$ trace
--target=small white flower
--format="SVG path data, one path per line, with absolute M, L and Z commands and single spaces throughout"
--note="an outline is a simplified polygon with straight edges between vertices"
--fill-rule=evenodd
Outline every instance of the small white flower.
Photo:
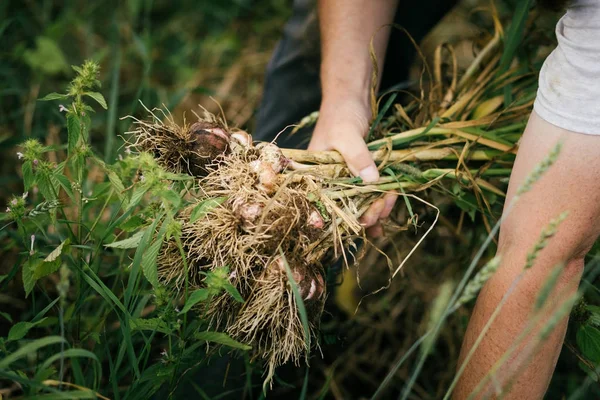
M 64 106 L 64 105 L 60 104 L 59 107 L 59 112 L 65 112 L 69 110 Z
M 11 200 L 10 204 L 13 206 L 17 206 L 18 202 L 17 203 L 17 199 L 12 199 L 14 200 Z
M 24 157 L 23 153 L 19 152 L 16 153 L 19 160 L 23 158 Z
M 36 166 L 38 165 L 39 161 L 36 159 L 33 160 L 33 165 Z
M 180 311 L 181 310 L 177 307 L 175 307 L 175 310 L 178 314 Z
M 34 251 L 35 235 L 31 235 L 31 240 L 30 255 L 33 255 L 35 252 Z
M 131 154 L 131 150 L 130 147 L 126 147 L 125 152 L 128 156 L 129 155 Z
M 118 155 L 118 160 L 121 161 L 123 160 L 123 158 L 121 154 Z
M 160 354 L 162 355 L 160 356 L 167 357 L 168 357 L 168 353 L 166 349 L 163 349 Z
M 6 213 L 9 213 L 11 211 L 10 207 L 7 207 L 6 209 Z
M 140 175 L 140 179 L 139 177 L 140 182 L 144 182 L 145 180 L 145 176 L 144 175 Z
M 25 199 L 28 197 L 28 192 L 24 192 L 26 193 L 23 193 L 22 198 Z

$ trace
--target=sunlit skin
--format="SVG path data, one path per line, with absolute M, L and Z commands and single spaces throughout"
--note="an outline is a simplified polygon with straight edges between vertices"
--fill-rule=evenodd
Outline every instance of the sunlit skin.
M 528 193 L 524 194 L 502 223 L 498 251 L 503 258 L 499 269 L 480 294 L 464 340 L 459 366 L 510 285 L 522 271 L 526 256 L 546 225 L 564 211 L 569 211 L 569 216 L 562 224 L 558 234 L 541 253 L 533 268 L 528 271 L 510 296 L 465 369 L 454 392 L 454 399 L 466 399 L 502 355 L 510 348 L 531 317 L 535 300 L 549 273 L 559 261 L 567 263 L 549 300 L 550 304 L 543 312 L 546 317 L 559 306 L 560 302 L 576 291 L 582 272 L 584 256 L 599 234 L 600 220 L 600 187 L 597 183 L 600 177 L 600 136 L 577 134 L 552 125 L 533 113 L 521 142 L 510 182 L 506 204 L 510 202 L 516 190 L 536 164 L 540 162 L 560 139 L 564 144 L 560 156 L 545 176 Z M 319 118 L 309 149 L 316 150 L 337 150 L 342 154 L 352 172 L 367 181 L 374 181 L 379 177 L 363 140 L 370 120 L 369 95 L 372 69 L 369 54 L 369 43 L 374 32 L 373 45 L 381 67 L 390 30 L 379 28 L 391 22 L 398 4 L 396 0 L 320 0 L 319 6 L 322 46 L 321 80 L 323 95 Z M 494 398 L 494 388 L 501 388 L 517 373 L 506 399 L 542 399 L 549 383 L 563 342 L 567 322 L 566 318 L 557 324 L 552 333 L 544 343 L 536 343 L 538 330 L 534 329 L 516 353 L 536 352 L 519 365 L 519 359 L 511 359 L 499 369 L 494 381 L 484 387 L 477 399 L 486 394 Z M 394 204 L 395 195 L 390 194 L 373 204 L 361 220 L 371 234 L 381 234 L 380 221 L 388 216 Z

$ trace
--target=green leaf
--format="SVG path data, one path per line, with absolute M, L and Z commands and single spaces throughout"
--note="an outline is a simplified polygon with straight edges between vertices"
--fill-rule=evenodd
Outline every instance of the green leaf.
M 30 322 L 19 322 L 13 325 L 9 331 L 7 341 L 16 341 L 21 339 L 26 336 L 29 330 L 47 319 L 43 318 L 38 321 L 34 323 Z
M 204 289 L 199 289 L 191 293 L 186 302 L 182 310 L 181 309 L 181 314 L 185 314 L 195 305 L 200 302 L 206 301 L 211 295 L 213 291 L 209 289 L 203 288 Z
M 17 360 L 36 352 L 40 348 L 60 343 L 67 343 L 66 340 L 59 336 L 49 336 L 34 341 L 22 347 L 18 350 L 10 354 L 3 358 L 0 358 L 0 370 L 6 369 L 9 365 Z
M 101 93 L 97 92 L 87 92 L 84 94 L 92 98 L 102 106 L 105 110 L 108 109 L 106 101 L 104 97 Z
M 146 230 L 140 230 L 133 235 L 125 239 L 103 245 L 106 247 L 122 249 L 126 249 L 137 248 Z
M 80 140 L 82 133 L 81 131 L 82 125 L 80 118 L 74 113 L 67 113 L 67 120 L 68 142 L 68 151 L 69 155 L 72 154 Z
M 7 320 L 11 323 L 13 322 L 12 318 L 8 313 L 4 312 L 0 312 L 0 316 L 1 316 Z
M 170 334 L 173 330 L 169 328 L 166 322 L 159 318 L 134 318 L 130 320 L 130 329 L 134 331 L 139 330 L 154 331 L 166 334 Z
M 166 227 L 166 223 L 164 223 L 160 233 L 155 241 L 148 247 L 147 251 L 143 254 L 141 264 L 142 270 L 147 280 L 151 283 L 153 287 L 159 286 L 157 269 L 156 262 L 157 257 L 162 246 L 164 240 Z
M 32 163 L 31 161 L 25 161 L 22 166 L 22 168 L 24 187 L 25 191 L 28 191 L 33 185 L 35 180 L 33 172 Z
M 45 75 L 55 75 L 59 73 L 68 71 L 68 66 L 64 54 L 61 49 L 55 41 L 47 37 L 40 36 L 36 38 L 36 49 L 28 49 L 23 52 L 23 58 L 25 62 L 34 72 Z
M 176 209 L 181 203 L 181 197 L 175 192 L 171 190 L 164 190 L 159 193 L 159 196 L 164 200 L 162 201 L 167 201 L 173 205 Z
M 311 345 L 311 336 L 308 319 L 306 308 L 299 290 L 298 286 L 293 277 L 293 275 L 288 263 L 288 262 L 282 249 L 279 247 L 280 256 L 282 257 L 283 263 L 285 267 L 288 280 L 292 289 L 293 294 L 303 327 L 307 349 L 310 349 Z
M 51 262 L 57 260 L 58 258 L 62 253 L 63 249 L 67 250 L 69 243 L 70 245 L 70 240 L 71 239 L 67 238 L 55 249 L 44 259 L 44 262 Z
M 147 193 L 149 189 L 147 185 L 140 185 L 133 191 L 127 208 L 131 208 L 137 206 L 140 202 L 145 194 Z
M 59 269 L 62 264 L 62 260 L 59 258 L 52 261 L 40 261 L 38 264 L 37 263 L 33 272 L 33 279 L 36 281 L 42 278 L 55 272 Z
M 118 227 L 126 232 L 131 232 L 138 229 L 139 228 L 143 225 L 145 224 L 145 219 L 144 219 L 139 216 L 135 215 L 131 217 Z
M 4 281 L 4 280 L 8 278 L 8 275 L 0 275 L 0 283 Z
M 62 94 L 54 92 L 48 94 L 39 100 L 39 101 L 43 101 L 60 100 L 67 99 L 70 97 L 66 94 Z
M 241 303 L 245 302 L 239 291 L 231 283 L 227 282 L 226 282 L 224 283 L 223 284 L 223 288 L 237 301 Z
M 224 203 L 227 199 L 227 197 L 216 197 L 218 198 L 213 198 L 205 200 L 199 203 L 193 210 L 190 217 L 190 222 L 192 223 L 205 216 L 209 211 L 218 206 Z
M 22 279 L 25 292 L 27 297 L 32 290 L 35 285 L 36 280 L 34 279 L 34 275 L 33 273 L 35 266 L 31 265 L 32 260 L 30 258 L 22 267 Z
M 53 176 L 62 188 L 72 201 L 75 201 L 75 198 L 72 189 L 71 183 L 67 177 L 60 172 L 56 170 Z
M 253 347 L 239 342 L 233 339 L 225 333 L 219 332 L 203 331 L 205 332 L 199 332 L 194 335 L 194 338 L 198 340 L 202 340 L 219 344 L 233 348 L 243 350 L 249 350 Z
M 37 176 L 37 182 L 38 188 L 45 200 L 56 200 L 55 189 L 47 173 L 39 173 Z
M 579 348 L 584 356 L 591 361 L 595 363 L 600 363 L 600 330 L 590 325 L 583 324 L 585 325 L 581 325 L 576 335 L 576 341 Z

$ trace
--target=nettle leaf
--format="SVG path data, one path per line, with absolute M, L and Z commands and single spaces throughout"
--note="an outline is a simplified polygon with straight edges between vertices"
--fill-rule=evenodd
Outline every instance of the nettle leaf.
M 138 215 L 134 215 L 128 219 L 122 224 L 118 227 L 124 231 L 127 232 L 131 232 L 139 228 L 144 225 L 146 221 Z
M 58 259 L 58 258 L 62 253 L 64 248 L 65 252 L 67 250 L 70 243 L 70 239 L 68 238 L 67 238 L 55 249 L 44 259 L 44 262 L 52 262 Z
M 193 210 L 190 217 L 190 222 L 192 223 L 205 216 L 209 211 L 218 206 L 224 203 L 227 199 L 227 197 L 216 197 L 218 198 L 213 198 L 205 200 L 199 203 Z
M 100 104 L 106 111 L 107 107 L 108 109 L 106 101 L 104 97 L 101 93 L 97 92 L 87 92 L 84 94 L 90 97 Z
M 26 336 L 30 329 L 40 324 L 48 318 L 43 318 L 36 322 L 19 322 L 13 325 L 9 331 L 7 341 L 14 341 L 19 340 Z
M 32 290 L 35 285 L 36 280 L 34 277 L 33 271 L 36 265 L 31 265 L 32 261 L 30 258 L 22 267 L 22 279 L 25 292 L 27 297 Z
M 71 154 L 75 149 L 80 139 L 82 132 L 81 133 L 82 124 L 80 118 L 74 113 L 71 112 L 67 114 L 67 120 L 68 142 L 68 153 Z
M 170 202 L 176 209 L 181 203 L 181 198 L 178 194 L 171 190 L 165 190 L 160 192 L 159 196 L 166 201 Z
M 151 283 L 153 287 L 159 286 L 157 269 L 156 262 L 157 257 L 163 242 L 164 236 L 154 241 L 148 248 L 144 254 L 142 258 L 142 270 L 147 280 Z
M 70 97 L 66 94 L 62 94 L 54 92 L 48 94 L 39 100 L 39 101 L 43 101 L 60 100 L 68 99 Z
M 37 175 L 37 182 L 38 188 L 45 200 L 56 200 L 56 194 L 55 196 L 56 191 L 52 184 L 51 180 L 47 173 L 41 173 Z
M 579 330 L 577 331 L 576 338 L 577 344 L 582 353 L 586 358 L 595 363 L 600 363 L 600 330 L 590 325 L 585 324 L 580 326 Z
M 36 281 L 42 278 L 55 272 L 59 269 L 62 264 L 62 259 L 58 258 L 52 261 L 40 261 L 35 267 L 33 274 L 33 279 Z
M 56 181 L 63 189 L 70 199 L 75 202 L 75 198 L 72 189 L 71 183 L 67 177 L 60 172 L 59 171 L 55 171 L 53 175 L 53 177 Z
M 133 235 L 128 238 L 107 244 L 104 245 L 105 247 L 121 249 L 128 249 L 137 248 L 146 230 L 140 230 Z
M 22 166 L 23 180 L 24 184 L 24 188 L 26 192 L 32 187 L 35 181 L 35 179 L 33 171 L 32 162 L 30 161 L 25 161 Z
M 134 331 L 137 330 L 156 331 L 161 333 L 168 334 L 172 333 L 173 329 L 170 328 L 167 323 L 159 318 L 134 318 L 129 321 L 130 323 L 130 329 Z
M 199 332 L 194 335 L 194 339 L 201 340 L 216 343 L 227 346 L 233 348 L 243 350 L 250 350 L 252 347 L 248 345 L 244 344 L 233 339 L 225 333 L 219 332 L 203 331 L 205 332 Z
M 184 314 L 189 311 L 192 307 L 201 302 L 206 301 L 210 297 L 211 297 L 214 292 L 212 289 L 203 288 L 195 291 L 191 293 L 186 302 L 182 310 L 181 309 L 181 314 Z
M 223 282 L 223 288 L 237 301 L 243 304 L 244 300 L 237 288 L 230 283 L 229 282 L 225 282 L 224 284 Z

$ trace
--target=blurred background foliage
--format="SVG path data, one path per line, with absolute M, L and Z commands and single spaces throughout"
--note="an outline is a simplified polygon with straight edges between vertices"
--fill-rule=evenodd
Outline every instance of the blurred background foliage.
M 94 114 L 92 120 L 92 146 L 110 163 L 117 158 L 122 142 L 119 136 L 128 130 L 131 121 L 119 119 L 127 115 L 145 115 L 141 102 L 150 107 L 166 105 L 177 119 L 200 104 L 212 111 L 218 111 L 217 101 L 232 125 L 252 129 L 261 94 L 266 64 L 291 12 L 292 0 L 177 0 L 129 0 L 125 1 L 77 0 L 8 0 L 0 2 L 0 170 L 0 204 L 5 204 L 10 194 L 23 192 L 15 147 L 28 138 L 37 138 L 44 144 L 57 147 L 66 142 L 64 118 L 55 102 L 37 102 L 38 98 L 50 92 L 60 92 L 74 75 L 70 67 L 90 58 L 100 63 L 102 89 L 110 110 Z M 310 398 L 359 398 L 373 394 L 394 363 L 427 328 L 437 307 L 442 307 L 448 293 L 487 234 L 478 220 L 465 219 L 458 234 L 453 229 L 460 212 L 450 205 L 438 204 L 445 211 L 440 228 L 414 256 L 389 289 L 365 299 L 356 313 L 357 298 L 386 284 L 387 268 L 376 258 L 367 258 L 361 271 L 362 290 L 358 289 L 354 270 L 344 274 L 337 294 L 330 297 L 322 328 L 321 352 L 316 351 L 309 370 L 291 365 L 282 368 L 271 397 L 298 397 L 307 375 Z M 455 45 L 460 66 L 468 65 L 474 54 L 473 43 L 489 34 L 493 22 L 481 9 L 488 1 L 465 0 L 423 41 L 422 46 L 428 60 L 441 40 Z M 467 307 L 451 317 L 434 348 L 427 346 L 431 358 L 416 385 L 413 398 L 435 399 L 444 393 L 451 379 L 470 311 Z M 192 384 L 183 384 L 176 397 L 202 392 L 208 398 L 240 398 L 240 391 L 230 389 L 254 379 L 260 388 L 260 372 L 246 374 L 243 364 L 230 363 L 229 357 L 221 357 L 209 367 L 191 375 Z M 582 368 L 595 367 L 577 348 L 576 328 L 590 316 L 583 304 L 574 319 L 548 395 L 549 399 L 562 399 L 575 392 L 586 378 Z M 540 52 L 552 49 L 551 35 L 556 15 L 537 18 L 529 41 L 537 41 Z M 0 310 L 26 314 L 28 305 L 21 292 L 9 291 L 0 294 Z M 0 274 L 12 267 L 14 250 L 4 231 L 0 233 L 3 263 Z M 403 233 L 393 250 L 401 258 L 419 237 L 413 232 Z M 500 15 L 505 18 L 511 14 L 515 1 L 496 2 Z M 397 372 L 396 394 L 411 371 L 408 365 Z M 600 304 L 597 288 L 593 286 L 586 298 L 589 303 Z M 592 385 L 583 396 L 589 398 L 600 398 L 597 387 Z M 11 325 L 1 321 L 0 336 L 6 336 Z M 413 75 L 417 78 L 421 68 L 417 62 Z M 600 350 L 592 349 L 592 353 L 600 360 Z

